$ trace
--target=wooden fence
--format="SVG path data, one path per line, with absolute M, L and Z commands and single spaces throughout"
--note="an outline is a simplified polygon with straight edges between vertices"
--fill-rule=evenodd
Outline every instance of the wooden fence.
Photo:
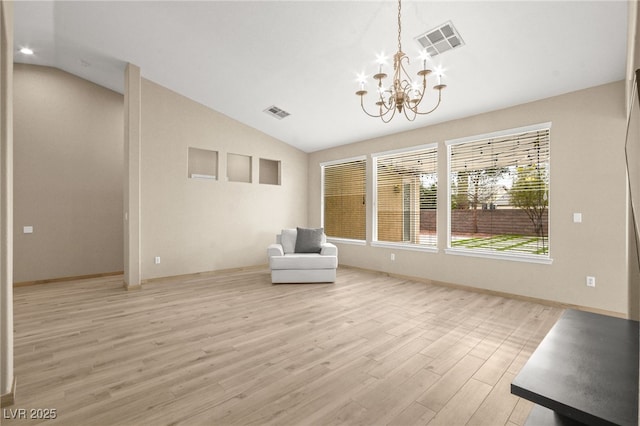
M 452 216 L 451 221 L 453 234 L 505 234 L 537 236 L 532 222 L 527 215 L 525 211 L 518 209 L 470 210 L 471 209 L 459 210 L 452 210 Z M 436 210 L 421 210 L 421 216 L 420 225 L 421 231 L 432 232 L 436 230 Z M 544 235 L 548 235 L 548 209 L 543 216 L 544 229 Z

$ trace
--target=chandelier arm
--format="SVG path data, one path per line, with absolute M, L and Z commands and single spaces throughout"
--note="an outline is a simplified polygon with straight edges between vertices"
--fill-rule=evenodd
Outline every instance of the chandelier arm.
M 391 112 L 393 112 L 391 116 L 391 119 L 395 113 L 395 109 L 394 105 L 391 101 L 391 99 L 390 98 L 389 104 L 384 103 L 379 105 L 380 113 L 380 117 L 382 118 L 386 116 Z M 383 105 L 385 110 L 383 111 Z
M 408 56 L 404 55 L 404 53 L 398 61 L 399 68 L 401 69 L 401 72 L 398 72 L 397 78 L 401 79 L 400 78 L 403 73 L 405 77 L 406 78 L 402 78 L 402 80 L 406 80 L 408 77 L 410 80 L 409 74 L 406 70 L 404 66 L 403 61 L 406 60 L 407 65 L 410 65 L 410 61 L 408 57 Z
M 391 109 L 392 108 L 386 108 L 386 111 L 382 112 L 382 105 L 380 105 L 380 114 L 376 115 L 369 112 L 365 108 L 363 100 L 364 96 L 360 96 L 361 100 L 361 107 L 363 111 L 366 114 L 371 117 L 376 118 L 381 118 L 387 115 Z
M 414 103 L 413 109 L 417 112 L 418 108 L 422 101 L 426 92 L 426 76 L 423 76 L 422 87 L 423 88 L 419 91 L 420 95 L 419 99 Z
M 390 108 L 385 114 L 380 116 L 381 120 L 385 123 L 389 123 L 393 118 L 394 117 L 396 112 L 396 108 Z M 390 117 L 386 120 L 385 121 L 385 116 L 387 115 L 389 111 L 392 111 L 392 113 Z
M 403 110 L 405 116 L 408 121 L 412 122 L 416 119 L 417 115 L 417 111 L 412 108 L 407 108 L 406 106 Z M 407 112 L 407 110 L 411 110 L 412 113 L 413 111 L 413 115 L 411 118 Z
M 425 91 L 424 88 L 421 92 L 420 90 L 420 96 L 411 108 L 412 109 L 416 111 L 417 111 L 419 106 L 424 98 Z
M 383 116 L 381 115 L 375 115 L 368 112 L 365 107 L 363 101 L 362 97 L 361 100 L 361 105 L 363 112 L 367 115 L 374 118 L 380 118 Z
M 394 65 L 395 69 L 394 78 L 394 86 L 397 86 L 396 90 L 406 91 L 408 89 L 406 88 L 411 86 L 409 82 L 411 79 L 408 73 L 404 67 L 403 60 L 407 59 L 406 60 L 407 64 L 409 64 L 409 58 L 401 52 L 396 53 L 396 59 Z
M 378 93 L 379 97 L 379 102 L 381 115 L 382 113 L 382 106 L 384 106 L 387 111 L 386 110 L 385 115 L 391 107 L 391 104 L 387 105 L 387 103 L 384 99 L 383 95 L 383 91 L 379 91 Z
M 420 112 L 416 110 L 416 114 L 421 115 L 426 115 L 431 113 L 435 111 L 439 106 L 441 102 L 441 90 L 439 90 L 438 101 L 436 105 L 430 110 L 425 112 Z

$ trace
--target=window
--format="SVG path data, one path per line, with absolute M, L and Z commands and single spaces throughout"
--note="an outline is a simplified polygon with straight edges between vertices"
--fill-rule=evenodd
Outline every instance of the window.
M 381 243 L 389 243 L 409 245 L 416 247 L 437 247 L 436 219 L 437 213 L 437 144 L 410 149 L 373 155 L 375 173 L 374 186 L 375 201 L 374 240 Z
M 321 165 L 323 187 L 322 204 L 322 215 L 323 225 L 326 235 L 330 237 L 357 240 L 366 240 L 366 163 L 364 158 L 359 158 L 332 163 L 325 163 Z
M 450 184 L 449 247 L 451 252 L 481 253 L 501 257 L 549 260 L 549 240 L 548 235 L 549 199 L 550 123 L 539 125 L 479 137 L 447 142 L 449 162 Z

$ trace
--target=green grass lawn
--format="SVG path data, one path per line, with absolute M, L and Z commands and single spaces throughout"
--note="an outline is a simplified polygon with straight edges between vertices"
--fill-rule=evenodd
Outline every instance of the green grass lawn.
M 548 253 L 548 238 L 543 238 L 529 236 L 517 235 L 498 235 L 473 237 L 465 236 L 454 236 L 452 238 L 452 247 L 475 249 L 481 249 L 502 252 L 513 252 L 527 254 L 543 255 Z

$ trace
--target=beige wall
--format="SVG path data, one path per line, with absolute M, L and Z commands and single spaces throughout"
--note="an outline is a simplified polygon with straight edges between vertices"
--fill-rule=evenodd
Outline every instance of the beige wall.
M 524 105 L 313 153 L 309 160 L 309 209 L 310 226 L 320 225 L 320 163 L 333 160 L 435 142 L 439 143 L 439 174 L 446 177 L 446 151 L 443 141 L 551 121 L 551 160 L 550 231 L 552 264 L 548 265 L 450 255 L 444 253 L 447 225 L 446 211 L 447 205 L 446 184 L 439 185 L 438 202 L 439 254 L 340 244 L 340 263 L 349 265 L 567 303 L 622 313 L 627 313 L 627 191 L 624 156 L 625 126 L 625 97 L 624 82 L 618 82 Z M 596 276 L 596 288 L 587 288 L 584 281 L 587 275 Z M 583 213 L 583 224 L 574 224 L 571 218 L 574 211 Z M 371 235 L 371 203 L 369 203 L 368 235 Z M 390 252 L 396 253 L 396 261 L 390 261 Z M 370 186 L 367 199 L 371 200 Z
M 123 183 L 123 96 L 54 68 L 15 64 L 14 70 L 14 185 L 14 282 L 19 282 L 122 271 L 123 263 L 122 189 Z M 23 226 L 33 226 L 34 234 L 23 234 Z
M 159 277 L 266 264 L 266 247 L 284 227 L 306 226 L 307 220 L 307 154 L 147 80 L 142 79 L 141 227 L 141 272 L 143 280 Z M 188 179 L 188 147 L 218 151 L 218 180 Z M 251 156 L 253 183 L 228 182 L 226 166 L 227 153 Z M 258 184 L 260 158 L 281 161 L 281 185 Z M 161 258 L 161 264 L 153 263 L 156 256 Z

